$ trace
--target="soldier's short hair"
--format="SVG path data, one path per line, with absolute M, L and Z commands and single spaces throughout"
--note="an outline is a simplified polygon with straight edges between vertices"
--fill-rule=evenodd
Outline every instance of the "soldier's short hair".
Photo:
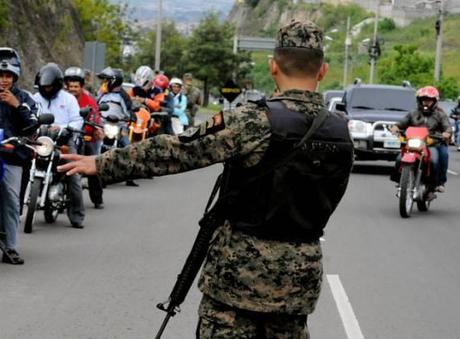
M 274 51 L 274 58 L 283 73 L 289 76 L 297 74 L 310 76 L 316 74 L 319 70 L 324 60 L 323 45 L 323 31 L 314 23 L 308 20 L 303 22 L 292 20 L 289 24 L 280 28 L 278 32 L 275 50 Z

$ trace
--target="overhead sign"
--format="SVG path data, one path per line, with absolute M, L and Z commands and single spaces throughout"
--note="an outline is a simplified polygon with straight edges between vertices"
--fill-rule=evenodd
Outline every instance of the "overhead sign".
M 220 91 L 222 95 L 225 99 L 231 103 L 232 102 L 242 93 L 241 88 L 232 80 L 228 80 L 221 89 Z
M 276 43 L 276 39 L 254 37 L 240 36 L 235 38 L 234 45 L 234 50 L 239 51 L 237 50 L 260 51 L 273 51 L 275 47 Z

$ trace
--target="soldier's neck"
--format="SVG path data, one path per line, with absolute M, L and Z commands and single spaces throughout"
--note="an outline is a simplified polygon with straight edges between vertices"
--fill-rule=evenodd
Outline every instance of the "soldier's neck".
M 290 78 L 288 79 L 282 79 L 284 80 L 278 79 L 281 81 L 277 81 L 278 86 L 281 92 L 283 92 L 294 89 L 308 91 L 312 92 L 316 91 L 318 85 L 318 81 L 316 79 L 296 78 Z

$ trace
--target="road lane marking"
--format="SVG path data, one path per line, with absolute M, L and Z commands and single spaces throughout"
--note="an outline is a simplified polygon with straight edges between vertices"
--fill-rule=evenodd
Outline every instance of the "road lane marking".
M 365 339 L 362 333 L 358 322 L 352 308 L 347 295 L 345 291 L 338 275 L 327 275 L 327 279 L 339 312 L 341 318 L 347 335 L 347 339 Z
M 458 173 L 451 170 L 448 170 L 448 174 L 449 173 L 453 175 L 458 176 Z

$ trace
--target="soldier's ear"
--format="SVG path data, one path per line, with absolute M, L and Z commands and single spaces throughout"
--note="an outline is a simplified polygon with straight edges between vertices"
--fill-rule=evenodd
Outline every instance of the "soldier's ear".
M 273 57 L 270 57 L 268 60 L 268 64 L 270 72 L 272 76 L 275 76 L 279 74 L 279 68 L 276 62 Z
M 321 81 L 324 78 L 328 71 L 329 65 L 327 63 L 323 63 L 321 66 L 317 75 L 317 81 Z

